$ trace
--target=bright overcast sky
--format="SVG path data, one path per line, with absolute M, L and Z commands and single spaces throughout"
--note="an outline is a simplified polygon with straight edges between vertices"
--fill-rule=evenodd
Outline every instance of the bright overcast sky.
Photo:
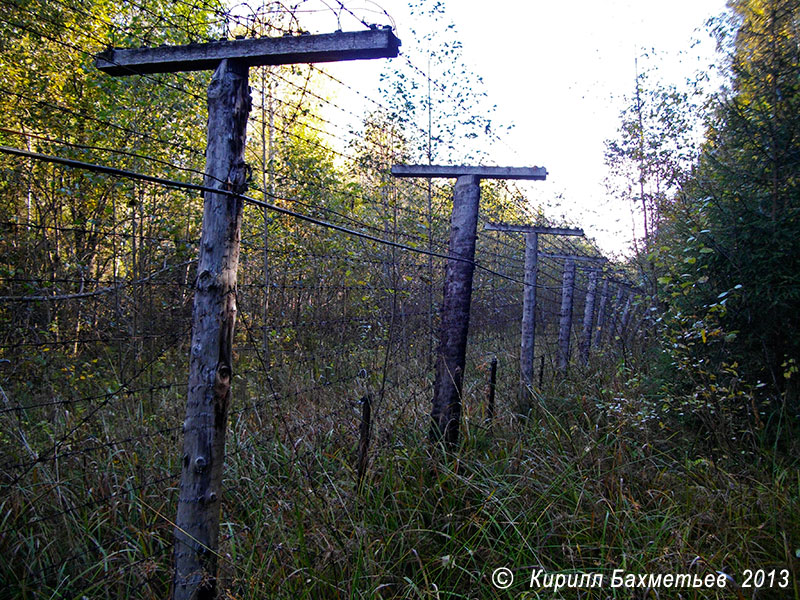
M 724 12 L 725 0 L 573 0 L 569 2 L 509 0 L 445 0 L 447 16 L 455 25 L 467 65 L 484 78 L 490 102 L 499 107 L 493 120 L 516 127 L 504 136 L 509 147 L 496 145 L 496 164 L 515 166 L 546 166 L 549 180 L 526 185 L 532 199 L 546 206 L 546 214 L 555 220 L 563 216 L 586 230 L 606 252 L 623 252 L 631 244 L 631 208 L 610 202 L 604 183 L 604 140 L 615 136 L 619 113 L 634 88 L 636 57 L 641 71 L 656 64 L 641 56 L 653 49 L 662 57 L 658 63 L 660 78 L 667 83 L 680 83 L 698 69 L 705 69 L 713 59 L 714 45 L 703 27 L 708 18 Z M 360 61 L 334 68 L 367 91 L 377 95 L 379 67 Z M 377 0 L 396 21 L 396 31 L 403 43 L 402 51 L 414 43 L 408 28 L 413 26 L 405 3 L 398 0 Z M 356 7 L 365 3 L 353 2 L 346 5 Z

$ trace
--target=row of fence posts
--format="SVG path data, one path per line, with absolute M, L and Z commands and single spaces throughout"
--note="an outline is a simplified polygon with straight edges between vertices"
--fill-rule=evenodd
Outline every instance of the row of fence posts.
M 465 368 L 480 197 L 480 178 L 544 180 L 547 171 L 540 167 L 525 168 L 427 165 L 395 165 L 391 172 L 398 177 L 441 177 L 458 178 L 454 187 L 450 231 L 449 258 L 446 264 L 445 280 L 431 417 L 430 439 L 435 442 L 443 442 L 451 448 L 457 444 L 461 420 L 463 377 Z M 536 323 L 535 318 L 538 260 L 540 256 L 564 261 L 557 355 L 557 372 L 565 377 L 569 363 L 577 262 L 595 265 L 607 262 L 605 258 L 546 253 L 538 251 L 538 234 L 582 236 L 584 231 L 578 229 L 500 224 L 488 224 L 486 230 L 526 233 L 526 249 L 520 360 L 520 397 L 526 399 L 532 387 Z M 596 265 L 590 271 L 581 342 L 581 359 L 587 364 L 594 328 L 594 299 L 598 274 Z M 628 293 L 621 320 L 611 319 L 611 338 L 627 328 L 633 294 Z M 598 340 L 602 336 L 606 313 L 605 297 L 601 298 L 603 321 L 599 321 Z M 614 313 L 615 318 L 623 296 L 623 285 L 619 285 Z M 602 291 L 607 292 L 607 280 Z
M 601 272 L 596 266 L 588 269 L 587 283 L 579 344 L 579 360 L 582 365 L 588 365 L 591 351 L 598 349 L 602 341 L 612 342 L 619 338 L 623 344 L 629 335 L 634 290 L 629 283 L 616 281 L 617 293 L 613 301 L 609 302 L 609 279 L 603 279 L 599 302 L 597 300 L 597 290 Z M 564 264 L 559 319 L 556 372 L 561 377 L 565 377 L 570 360 L 574 301 L 575 297 L 576 261 L 589 258 L 580 256 L 568 256 Z M 527 410 L 533 387 L 533 366 L 535 359 L 532 342 L 526 342 L 525 337 L 535 331 L 528 319 L 535 320 L 536 304 L 532 305 L 530 312 L 523 310 L 520 367 L 520 410 Z M 497 368 L 497 358 L 492 356 L 486 407 L 486 423 L 491 424 L 495 414 L 495 403 Z M 538 388 L 542 388 L 544 383 L 545 356 L 543 352 L 539 357 Z M 602 262 L 602 259 L 589 259 L 589 263 Z M 538 256 L 560 257 L 541 253 Z M 527 287 L 524 295 L 530 295 Z M 530 355 L 524 353 L 530 347 Z

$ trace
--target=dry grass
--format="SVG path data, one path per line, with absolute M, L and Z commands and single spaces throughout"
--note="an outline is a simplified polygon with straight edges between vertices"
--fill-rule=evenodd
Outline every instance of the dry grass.
M 601 364 L 598 371 L 575 373 L 571 384 L 554 386 L 531 403 L 537 407 L 527 418 L 513 414 L 517 404 L 509 368 L 497 391 L 498 417 L 490 431 L 480 419 L 486 373 L 473 367 L 467 389 L 465 436 L 458 451 L 446 455 L 426 440 L 427 382 L 397 377 L 377 406 L 370 467 L 362 495 L 356 493 L 354 468 L 359 410 L 335 383 L 308 397 L 294 381 L 293 411 L 277 417 L 278 404 L 259 401 L 257 386 L 251 384 L 244 395 L 258 409 L 231 416 L 220 553 L 221 587 L 229 598 L 736 598 L 734 590 L 610 590 L 536 590 L 528 586 L 533 567 L 561 573 L 588 572 L 609 576 L 614 568 L 637 574 L 727 572 L 740 584 L 745 569 L 791 569 L 789 589 L 744 590 L 740 598 L 799 598 L 797 549 L 800 545 L 800 483 L 796 443 L 755 445 L 720 447 L 690 429 L 690 423 L 654 409 L 653 399 L 642 392 L 644 379 Z M 0 502 L 1 598 L 163 598 L 169 593 L 172 517 L 175 512 L 178 437 L 165 435 L 126 448 L 111 446 L 89 458 L 80 454 L 57 465 L 40 463 L 22 485 L 9 486 L 7 473 Z M 120 411 L 104 419 L 105 435 L 114 440 L 138 418 L 136 411 Z M 504 592 L 493 588 L 489 575 L 499 566 L 512 568 L 517 582 Z M 165 392 L 149 410 L 175 411 L 181 399 Z

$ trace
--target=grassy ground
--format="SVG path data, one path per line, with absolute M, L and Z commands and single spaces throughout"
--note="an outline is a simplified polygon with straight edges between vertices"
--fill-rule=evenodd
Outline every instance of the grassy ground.
M 694 428 L 693 421 L 659 411 L 653 390 L 644 391 L 643 378 L 607 369 L 612 374 L 574 373 L 572 384 L 550 385 L 544 395 L 530 398 L 534 409 L 526 416 L 517 415 L 513 381 L 503 380 L 498 393 L 499 417 L 489 429 L 480 417 L 484 391 L 480 378 L 470 382 L 462 446 L 450 454 L 431 446 L 425 438 L 427 399 L 409 387 L 390 390 L 378 409 L 369 471 L 361 493 L 357 493 L 354 475 L 357 408 L 333 413 L 302 432 L 252 412 L 232 418 L 219 556 L 223 597 L 242 599 L 413 598 L 800 598 L 800 472 L 795 438 L 779 443 L 765 434 L 746 447 L 735 441 L 725 445 Z M 169 593 L 172 519 L 175 511 L 174 439 L 167 435 L 134 450 L 116 451 L 64 473 L 40 466 L 24 486 L 4 487 L 0 502 L 1 598 L 163 598 Z M 729 573 L 725 589 L 611 588 L 613 570 L 640 575 Z M 530 584 L 531 576 L 539 568 L 548 573 L 604 575 L 603 588 L 554 590 Z M 773 587 L 739 589 L 748 570 L 776 571 Z M 503 591 L 492 585 L 491 575 L 499 567 L 510 568 L 515 582 Z M 81 497 L 64 497 L 69 486 L 55 483 L 76 478 Z M 163 396 L 161 403 L 174 408 L 178 398 Z M 92 505 L 92 494 L 104 500 Z
M 799 598 L 796 551 L 800 537 L 800 478 L 796 466 L 763 452 L 744 460 L 733 454 L 715 461 L 702 455 L 683 432 L 666 431 L 656 424 L 658 437 L 624 415 L 606 416 L 586 398 L 561 400 L 527 420 L 505 419 L 490 431 L 474 428 L 457 453 L 445 455 L 430 447 L 416 430 L 405 431 L 392 451 L 377 457 L 361 497 L 353 491 L 350 455 L 332 450 L 319 456 L 315 487 L 297 495 L 286 482 L 308 480 L 308 475 L 297 472 L 285 449 L 266 444 L 258 455 L 269 458 L 262 471 L 269 477 L 243 489 L 236 504 L 248 523 L 269 523 L 269 527 L 254 527 L 233 539 L 228 553 L 237 558 L 225 566 L 231 597 L 332 598 L 646 598 L 737 598 L 729 579 L 725 590 L 694 591 L 610 589 L 613 569 L 639 574 L 691 573 L 701 575 L 723 571 L 741 585 L 746 569 L 791 569 L 786 589 L 742 590 L 742 598 Z M 541 590 L 528 586 L 535 567 L 551 573 L 603 573 L 606 577 L 603 590 Z M 496 567 L 510 567 L 517 581 L 504 592 L 493 587 L 490 577 Z

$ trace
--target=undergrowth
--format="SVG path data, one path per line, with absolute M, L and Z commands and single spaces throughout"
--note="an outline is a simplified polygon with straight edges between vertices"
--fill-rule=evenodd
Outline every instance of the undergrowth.
M 800 479 L 796 437 L 785 427 L 779 443 L 765 435 L 745 448 L 739 440 L 725 446 L 692 428 L 692 420 L 671 413 L 650 378 L 612 361 L 572 373 L 571 383 L 551 382 L 530 398 L 530 413 L 518 415 L 515 385 L 506 380 L 497 392 L 498 416 L 493 424 L 483 422 L 484 380 L 470 380 L 461 445 L 448 452 L 427 441 L 426 398 L 403 404 L 408 389 L 389 390 L 379 412 L 401 405 L 407 408 L 403 418 L 388 419 L 375 431 L 368 474 L 360 494 L 355 486 L 356 407 L 350 407 L 351 423 L 342 423 L 341 413 L 304 434 L 281 435 L 281 424 L 249 417 L 231 419 L 219 558 L 222 597 L 239 599 L 474 598 L 800 598 L 798 562 L 800 543 Z M 137 488 L 147 479 L 175 472 L 174 451 L 150 446 L 148 458 L 129 452 L 108 453 L 115 474 L 128 473 L 114 502 L 91 503 L 53 519 L 31 522 L 32 505 L 47 504 L 43 514 L 77 502 L 59 495 L 56 477 L 82 477 L 91 496 L 121 483 L 106 481 L 111 466 L 98 461 L 68 474 L 39 471 L 24 488 L 4 486 L 0 504 L 1 598 L 163 598 L 169 595 L 172 527 L 176 498 L 174 485 Z M 614 569 L 636 574 L 730 574 L 726 589 L 612 589 L 609 584 Z M 530 585 L 533 572 L 603 574 L 603 589 L 554 590 Z M 790 569 L 789 588 L 738 589 L 746 569 Z M 54 572 L 45 572 L 51 553 L 66 547 L 89 548 Z M 491 575 L 499 567 L 510 568 L 515 582 L 503 591 L 492 585 Z M 164 405 L 174 406 L 175 398 L 164 398 Z

